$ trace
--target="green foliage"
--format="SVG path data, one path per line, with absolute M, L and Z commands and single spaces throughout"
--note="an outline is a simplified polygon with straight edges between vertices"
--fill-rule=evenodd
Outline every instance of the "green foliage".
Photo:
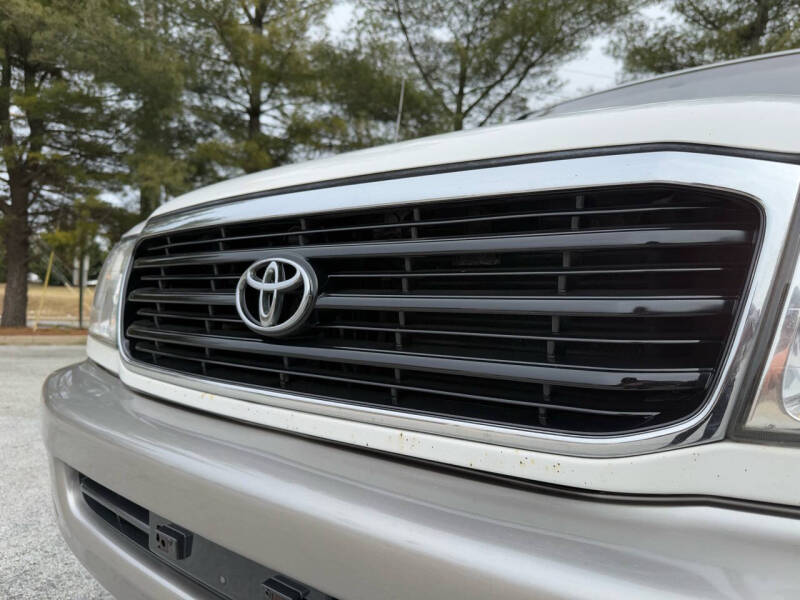
M 95 185 L 111 184 L 119 171 L 116 143 L 121 131 L 110 102 L 110 89 L 93 74 L 103 49 L 111 46 L 108 36 L 113 29 L 108 17 L 107 3 L 100 0 L 5 0 L 0 6 L 0 171 L 7 194 L 0 194 L 0 212 L 4 218 L 3 237 L 5 252 L 7 285 L 3 305 L 2 327 L 25 325 L 27 302 L 27 275 L 30 258 L 29 239 L 40 215 L 76 197 L 91 193 Z
M 373 44 L 392 39 L 398 53 L 404 53 L 407 72 L 416 84 L 437 99 L 441 111 L 449 117 L 452 129 L 461 129 L 466 125 L 484 125 L 526 112 L 528 99 L 540 93 L 551 92 L 558 84 L 555 69 L 582 50 L 589 38 L 627 13 L 630 3 L 622 0 L 363 0 L 361 5 L 365 13 L 362 29 Z
M 210 126 L 209 136 L 200 147 L 198 156 L 210 161 L 204 169 L 214 179 L 241 169 L 250 172 L 273 167 L 291 161 L 296 144 L 289 130 L 299 117 L 299 111 L 314 91 L 314 73 L 310 58 L 313 28 L 320 27 L 330 5 L 329 1 L 311 0 L 181 0 L 180 36 L 185 59 L 190 66 L 189 88 L 191 95 L 190 106 L 195 119 Z
M 800 0 L 674 0 L 666 3 L 671 11 L 671 18 L 654 22 L 641 14 L 625 22 L 613 47 L 614 54 L 623 59 L 626 71 L 631 74 L 663 73 L 710 63 L 764 53 L 800 47 Z
M 92 220 L 90 214 L 90 207 L 86 201 L 78 201 L 73 209 L 75 219 L 64 229 L 43 233 L 41 237 L 50 249 L 54 250 L 60 259 L 70 266 L 76 260 L 87 254 L 92 246 L 96 246 L 95 236 L 98 232 L 98 223 Z
M 137 214 L 119 206 L 114 205 L 93 196 L 77 200 L 69 206 L 62 207 L 52 218 L 53 227 L 48 231 L 43 231 L 39 236 L 42 243 L 37 249 L 37 268 L 32 266 L 31 270 L 42 276 L 46 267 L 49 251 L 55 251 L 60 264 L 71 266 L 74 260 L 88 255 L 90 259 L 89 274 L 95 274 L 99 271 L 106 253 L 122 236 L 126 231 L 135 225 L 139 218 Z
M 114 51 L 98 63 L 95 75 L 114 87 L 118 97 L 115 104 L 125 108 L 118 113 L 123 129 L 119 142 L 124 148 L 123 163 L 127 172 L 122 182 L 138 191 L 141 217 L 145 217 L 166 198 L 184 192 L 191 186 L 193 174 L 190 158 L 196 134 L 185 113 L 184 98 L 187 66 L 182 59 L 178 39 L 172 25 L 179 15 L 173 2 L 158 0 L 116 0 L 108 5 L 113 26 Z
M 394 141 L 400 88 L 404 88 L 401 138 L 405 139 L 502 120 L 523 112 L 531 95 L 554 90 L 556 67 L 579 52 L 597 29 L 618 19 L 633 0 L 363 0 L 355 14 L 361 19 L 345 38 L 332 39 L 325 20 L 336 0 L 1 0 L 0 5 L 0 234 L 0 277 L 7 280 L 2 326 L 24 324 L 28 270 L 42 267 L 46 246 L 57 248 L 62 264 L 87 253 L 99 264 L 103 250 L 165 200 L 198 185 L 299 160 Z M 112 194 L 138 202 L 139 214 L 101 200 Z
M 317 85 L 316 100 L 321 105 L 325 104 L 329 110 L 317 110 L 318 116 L 308 115 L 304 122 L 295 124 L 293 130 L 307 147 L 329 152 L 338 152 L 377 145 L 394 141 L 396 120 L 400 94 L 403 88 L 402 126 L 400 140 L 439 133 L 448 129 L 449 122 L 447 114 L 442 110 L 437 97 L 410 81 L 403 82 L 405 71 L 393 45 L 375 41 L 368 46 L 354 45 L 350 47 L 325 43 L 317 44 L 313 53 Z
M 2 165 L 9 178 L 27 173 L 33 192 L 59 196 L 85 190 L 87 182 L 95 178 L 106 179 L 114 158 L 113 141 L 118 130 L 111 114 L 107 110 L 105 90 L 88 75 L 94 63 L 88 58 L 99 40 L 88 33 L 105 25 L 104 19 L 97 13 L 98 2 L 7 0 L 0 7 L 0 60 L 3 66 L 3 81 L 0 87 L 0 125 L 2 129 Z

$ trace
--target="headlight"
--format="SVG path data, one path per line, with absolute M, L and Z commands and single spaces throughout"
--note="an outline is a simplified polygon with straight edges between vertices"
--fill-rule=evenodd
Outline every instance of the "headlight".
M 89 334 L 103 342 L 115 346 L 117 342 L 117 319 L 122 279 L 133 248 L 134 240 L 120 242 L 112 249 L 104 264 L 98 279 L 90 317 Z
M 771 434 L 781 437 L 786 434 L 800 435 L 800 263 L 799 261 L 787 292 L 782 315 L 761 380 L 755 400 L 750 408 L 743 425 L 745 431 L 756 432 L 767 437 Z

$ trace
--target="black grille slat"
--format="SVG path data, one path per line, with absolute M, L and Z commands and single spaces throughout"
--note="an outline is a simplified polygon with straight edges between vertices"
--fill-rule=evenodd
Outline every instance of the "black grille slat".
M 317 329 L 337 329 L 357 331 L 370 331 L 411 334 L 425 334 L 429 335 L 510 339 L 545 341 L 551 340 L 556 341 L 578 343 L 605 344 L 654 344 L 663 345 L 668 344 L 685 345 L 719 343 L 719 340 L 693 338 L 695 339 L 645 338 L 620 338 L 580 337 L 554 334 L 546 335 L 540 335 L 501 333 L 490 331 L 451 331 L 440 329 L 417 329 L 406 327 L 378 327 L 365 324 L 339 324 L 337 325 L 317 325 Z
M 181 289 L 167 290 L 156 288 L 142 288 L 129 294 L 128 299 L 129 302 L 166 303 L 172 304 L 176 303 L 183 304 L 223 305 L 234 306 L 234 299 L 231 294 L 212 291 L 200 293 L 196 290 L 188 289 Z
M 223 316 L 212 316 L 207 313 L 204 315 L 194 313 L 180 312 L 172 312 L 149 309 L 141 309 L 136 312 L 137 316 L 182 320 L 201 320 L 216 323 L 230 323 L 241 324 L 241 318 L 232 316 L 227 317 Z
M 303 230 L 302 237 L 306 238 L 310 235 L 322 233 L 338 233 L 364 231 L 379 229 L 416 228 L 444 225 L 454 225 L 488 221 L 529 219 L 555 217 L 571 217 L 581 215 L 607 215 L 641 213 L 649 213 L 661 211 L 679 211 L 702 210 L 703 206 L 667 206 L 663 207 L 631 208 L 608 209 L 604 210 L 534 212 L 504 215 L 428 221 L 421 221 L 417 220 L 407 223 L 383 224 L 375 224 L 367 226 L 345 227 L 311 230 Z M 222 238 L 197 241 L 189 241 L 149 247 L 151 251 L 180 248 L 184 249 L 191 246 L 213 243 L 260 240 L 290 237 L 289 234 L 281 232 L 248 236 L 220 237 Z
M 197 281 L 224 280 L 235 281 L 239 279 L 239 277 L 234 275 L 214 275 L 210 277 L 206 275 L 144 275 L 140 278 L 144 281 Z
M 289 370 L 245 363 L 241 363 L 212 359 L 204 359 L 204 362 L 224 367 L 243 368 L 270 373 L 288 375 L 295 377 L 308 378 L 386 388 L 398 388 L 409 391 L 450 396 L 467 399 L 500 404 L 517 405 L 533 407 L 545 407 L 552 410 L 590 414 L 649 417 L 656 415 L 658 411 L 632 410 L 606 410 L 581 406 L 556 405 L 557 404 L 473 394 L 467 392 L 444 390 L 428 387 L 402 385 L 390 379 L 362 379 L 350 378 L 326 373 L 321 371 L 315 372 L 308 372 L 300 370 Z M 143 351 L 168 358 L 186 359 L 197 358 L 187 353 L 182 353 L 177 350 L 166 351 L 157 348 L 153 345 L 144 344 L 139 347 Z
M 602 275 L 613 275 L 647 273 L 710 273 L 726 271 L 725 267 L 716 266 L 710 267 L 658 267 L 648 268 L 634 267 L 607 269 L 578 268 L 570 269 L 517 270 L 499 271 L 490 271 L 480 270 L 471 272 L 455 271 L 403 272 L 332 273 L 328 279 L 353 278 L 404 278 L 453 277 L 506 277 L 539 276 L 547 277 L 564 275 L 571 276 Z M 148 280 L 150 277 L 144 276 L 142 280 Z
M 125 335 L 133 359 L 193 376 L 409 413 L 592 435 L 636 431 L 675 422 L 697 411 L 705 401 L 729 342 L 747 282 L 761 225 L 759 211 L 747 201 L 728 194 L 660 184 L 411 205 L 236 223 L 144 239 L 138 246 L 126 294 Z M 246 328 L 234 306 L 235 285 L 245 269 L 274 252 L 303 256 L 316 270 L 321 290 L 306 327 L 286 338 L 268 338 Z
M 553 296 L 549 297 L 484 296 L 478 297 L 436 296 L 348 295 L 322 295 L 316 303 L 320 310 L 333 309 L 388 310 L 436 312 L 459 312 L 491 314 L 546 315 L 653 315 L 657 314 L 686 315 L 712 314 L 730 310 L 733 305 L 733 299 L 722 297 L 663 297 L 641 298 L 587 297 Z
M 431 239 L 416 241 L 389 241 L 381 243 L 372 243 L 306 246 L 289 246 L 282 249 L 309 258 L 333 258 L 342 257 L 355 258 L 379 256 L 428 256 L 438 254 L 470 254 L 492 252 L 509 252 L 529 250 L 534 247 L 537 251 L 552 250 L 574 250 L 685 245 L 745 244 L 752 241 L 748 232 L 740 229 L 645 229 L 623 230 L 583 230 L 570 233 L 544 233 L 528 235 L 492 236 L 479 236 L 467 238 Z M 152 258 L 137 258 L 133 268 L 212 264 L 236 262 L 252 262 L 263 257 L 265 249 L 190 254 L 178 254 Z
M 604 389 L 674 389 L 703 387 L 711 372 L 699 369 L 667 370 L 654 371 L 583 368 L 567 365 L 554 366 L 534 363 L 515 363 L 511 361 L 462 359 L 451 356 L 430 354 L 413 354 L 395 351 L 377 350 L 368 351 L 352 348 L 284 345 L 274 344 L 239 337 L 235 338 L 219 336 L 189 335 L 184 332 L 142 327 L 134 323 L 126 330 L 129 338 L 222 350 L 234 350 L 252 354 L 347 363 L 370 366 L 409 369 L 426 372 L 436 372 L 524 382 L 547 383 L 560 383 L 571 386 Z

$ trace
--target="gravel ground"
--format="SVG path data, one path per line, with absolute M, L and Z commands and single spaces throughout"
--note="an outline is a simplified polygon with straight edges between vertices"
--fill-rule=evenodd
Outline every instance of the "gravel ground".
M 35 599 L 94 600 L 113 600 L 76 560 L 62 539 L 56 525 L 49 488 L 49 477 L 39 425 L 40 391 L 44 378 L 55 369 L 82 360 L 85 356 L 84 348 L 72 346 L 1 346 L 0 351 L 0 455 L 3 459 L 0 474 L 0 598 L 11 600 Z

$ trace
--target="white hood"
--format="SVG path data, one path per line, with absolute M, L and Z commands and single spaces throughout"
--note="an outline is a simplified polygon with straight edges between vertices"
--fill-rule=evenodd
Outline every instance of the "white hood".
M 220 199 L 307 184 L 407 169 L 503 157 L 559 151 L 654 143 L 688 143 L 784 153 L 800 153 L 800 97 L 784 96 L 675 102 L 582 112 L 428 137 L 281 167 L 250 174 L 195 190 L 167 202 L 154 212 L 154 216 Z

